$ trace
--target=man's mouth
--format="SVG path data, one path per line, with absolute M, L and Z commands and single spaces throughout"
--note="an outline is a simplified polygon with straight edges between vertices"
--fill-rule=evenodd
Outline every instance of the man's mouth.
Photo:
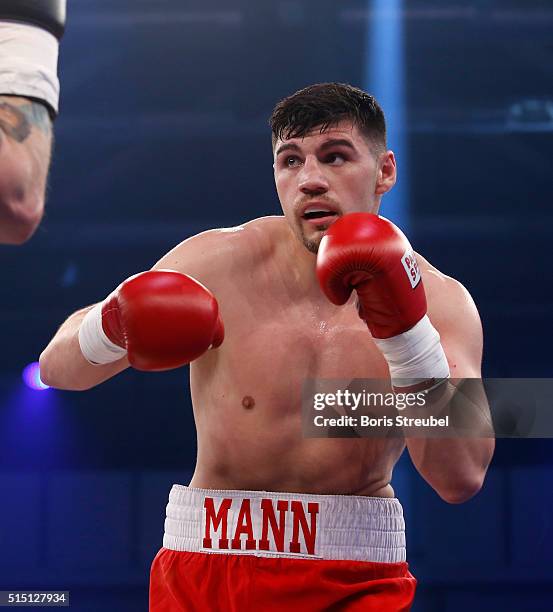
M 312 205 L 305 208 L 301 217 L 306 221 L 314 225 L 321 225 L 332 222 L 334 220 L 338 217 L 338 213 L 335 211 L 323 206 Z

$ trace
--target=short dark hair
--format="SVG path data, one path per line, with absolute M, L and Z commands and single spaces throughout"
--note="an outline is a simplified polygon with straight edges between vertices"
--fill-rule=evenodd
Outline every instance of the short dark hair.
M 333 82 L 315 84 L 302 89 L 278 102 L 274 109 L 270 119 L 273 147 L 278 139 L 302 138 L 319 125 L 321 134 L 340 121 L 348 118 L 378 148 L 386 148 L 386 127 L 384 113 L 374 97 L 361 89 L 347 84 Z

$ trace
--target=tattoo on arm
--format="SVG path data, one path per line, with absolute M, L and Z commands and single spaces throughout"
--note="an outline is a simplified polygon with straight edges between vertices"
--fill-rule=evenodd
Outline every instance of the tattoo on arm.
M 20 143 L 25 141 L 31 133 L 33 127 L 36 127 L 45 134 L 49 134 L 51 130 L 51 121 L 46 107 L 42 103 L 29 101 L 19 105 L 0 100 L 0 143 L 3 133 L 9 137 Z

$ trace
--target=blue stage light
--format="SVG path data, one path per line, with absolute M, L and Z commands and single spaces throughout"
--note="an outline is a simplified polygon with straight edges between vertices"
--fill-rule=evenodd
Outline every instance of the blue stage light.
M 33 362 L 25 367 L 22 373 L 22 377 L 24 382 L 26 386 L 34 390 L 41 391 L 51 388 L 41 381 L 40 376 L 39 362 Z
M 394 151 L 398 164 L 398 181 L 392 190 L 383 197 L 380 213 L 400 226 L 404 232 L 409 233 L 410 215 L 409 190 L 409 164 L 407 146 L 408 142 L 406 112 L 406 80 L 403 0 L 368 0 L 367 5 L 369 19 L 367 31 L 364 88 L 376 97 L 385 112 L 387 122 L 388 146 Z

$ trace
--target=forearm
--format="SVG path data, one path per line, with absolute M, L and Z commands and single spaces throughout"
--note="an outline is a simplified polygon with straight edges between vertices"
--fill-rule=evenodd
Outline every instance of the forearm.
M 50 162 L 52 143 L 52 131 L 51 120 L 45 106 L 39 102 L 33 102 L 24 98 L 9 96 L 0 96 L 0 242 L 18 244 L 26 241 L 33 233 L 40 222 L 43 214 L 47 175 Z
M 477 493 L 480 489 L 493 454 L 495 444 L 488 403 L 480 380 L 470 378 L 464 385 L 462 381 L 450 381 L 429 394 L 424 416 L 413 409 L 408 416 L 423 416 L 449 417 L 449 429 L 452 433 L 452 438 L 437 437 L 436 433 L 429 428 L 423 436 L 420 430 L 416 431 L 417 437 L 412 437 L 415 429 L 403 428 L 409 453 L 417 469 L 422 476 L 444 500 L 450 503 L 462 503 Z
M 43 382 L 53 387 L 68 390 L 86 390 L 106 380 L 129 366 L 126 357 L 105 365 L 94 365 L 87 361 L 82 354 L 78 337 L 79 327 L 86 314 L 92 306 L 76 312 L 65 321 L 40 356 L 40 371 Z

